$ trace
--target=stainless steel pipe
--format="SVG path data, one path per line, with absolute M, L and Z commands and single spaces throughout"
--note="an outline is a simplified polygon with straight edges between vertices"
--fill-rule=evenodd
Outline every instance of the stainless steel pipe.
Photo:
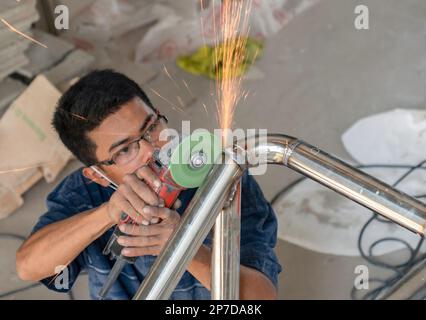
M 385 290 L 377 297 L 374 299 L 381 300 L 422 300 L 426 299 L 426 260 L 424 260 L 416 263 L 408 273 L 406 274 L 398 281 L 396 283 Z
M 252 167 L 267 163 L 284 165 L 310 178 L 414 232 L 424 236 L 426 225 L 426 208 L 425 204 L 401 192 L 365 173 L 305 142 L 289 136 L 277 134 L 272 134 L 265 139 L 257 136 L 238 143 L 235 147 L 235 155 L 231 157 L 225 157 L 224 163 L 215 165 L 203 185 L 199 189 L 185 212 L 180 226 L 173 235 L 145 278 L 134 299 L 168 299 L 194 256 L 213 225 L 215 219 L 221 209 L 233 183 L 242 175 L 242 169 L 233 159 L 243 159 Z
M 258 165 L 265 162 L 284 165 L 314 180 L 356 202 L 372 210 L 394 222 L 424 237 L 426 225 L 426 205 L 422 202 L 399 191 L 387 184 L 363 172 L 328 154 L 316 147 L 290 136 L 274 134 L 262 140 L 260 136 L 249 139 L 244 147 L 239 149 L 252 165 Z M 258 163 L 252 159 L 259 159 Z
M 240 240 L 241 196 L 241 180 L 234 184 L 232 192 L 230 202 L 219 214 L 214 225 L 214 233 L 212 247 L 211 280 L 211 296 L 213 300 L 239 300 L 240 252 Z
M 224 155 L 222 163 L 215 165 L 203 185 L 198 189 L 191 202 L 185 211 L 179 228 L 174 232 L 163 250 L 154 263 L 142 284 L 133 298 L 140 300 L 168 299 L 186 270 L 189 263 L 193 258 L 211 229 L 219 212 L 223 207 L 230 190 L 235 182 L 240 178 L 243 172 L 239 165 L 232 159 L 228 156 Z

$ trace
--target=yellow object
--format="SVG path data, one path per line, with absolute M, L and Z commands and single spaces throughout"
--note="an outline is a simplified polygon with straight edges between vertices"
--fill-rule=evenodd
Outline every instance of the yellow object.
M 177 59 L 177 65 L 184 70 L 195 75 L 205 75 L 212 79 L 216 79 L 216 70 L 222 70 L 215 65 L 215 56 L 219 56 L 219 61 L 217 62 L 220 66 L 221 62 L 222 64 L 220 51 L 223 50 L 223 44 L 213 48 L 209 46 L 201 46 L 196 52 L 191 55 L 186 56 L 182 56 Z M 255 39 L 247 38 L 246 45 L 243 54 L 244 57 L 243 62 L 237 69 L 237 77 L 245 73 L 253 62 L 260 56 L 263 50 L 263 44 Z M 219 74 L 219 79 L 221 79 L 221 74 Z

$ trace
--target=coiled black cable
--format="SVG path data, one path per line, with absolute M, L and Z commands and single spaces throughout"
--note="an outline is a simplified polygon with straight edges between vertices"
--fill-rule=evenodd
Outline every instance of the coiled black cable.
M 371 282 L 380 282 L 381 284 L 374 289 L 369 291 L 363 296 L 360 298 L 365 299 L 375 299 L 386 289 L 394 285 L 415 265 L 426 258 L 426 253 L 419 254 L 425 238 L 420 239 L 414 248 L 407 242 L 401 239 L 393 237 L 386 237 L 373 242 L 369 247 L 367 255 L 363 248 L 362 243 L 363 237 L 369 225 L 376 221 L 383 223 L 393 223 L 392 221 L 382 218 L 374 212 L 370 219 L 365 223 L 360 232 L 358 239 L 358 249 L 362 257 L 371 264 L 383 268 L 393 271 L 395 273 L 386 279 L 379 279 L 375 278 L 368 280 Z M 405 247 L 409 254 L 409 256 L 407 260 L 396 265 L 385 262 L 373 255 L 374 247 L 387 241 L 399 242 Z M 392 186 L 395 187 L 407 178 L 411 174 L 422 167 L 426 163 L 425 159 L 415 166 L 409 167 L 407 171 L 399 178 L 395 182 Z M 351 291 L 351 298 L 356 300 L 356 289 L 354 285 Z M 422 198 L 422 196 L 416 198 Z

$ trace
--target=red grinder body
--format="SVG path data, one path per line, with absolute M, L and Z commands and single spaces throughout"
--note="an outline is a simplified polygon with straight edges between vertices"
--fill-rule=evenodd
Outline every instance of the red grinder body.
M 170 170 L 169 172 L 168 166 L 164 165 L 160 160 L 159 153 L 155 152 L 152 158 L 148 164 L 148 166 L 158 177 L 162 183 L 160 190 L 156 190 L 157 195 L 164 200 L 165 207 L 171 208 L 177 199 L 180 193 L 184 188 L 175 184 L 171 177 Z M 134 223 L 132 219 L 128 215 L 123 213 L 121 224 Z
M 149 163 L 149 167 L 153 170 L 162 182 L 162 186 L 157 193 L 160 198 L 164 200 L 165 207 L 170 208 L 173 206 L 183 188 L 175 184 L 171 178 L 170 173 L 167 167 L 163 166 L 161 162 L 153 157 L 153 160 Z

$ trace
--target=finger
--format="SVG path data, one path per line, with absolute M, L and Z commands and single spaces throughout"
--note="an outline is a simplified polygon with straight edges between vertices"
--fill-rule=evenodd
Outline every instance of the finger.
M 138 195 L 130 186 L 125 184 L 121 184 L 118 189 L 119 191 L 127 200 L 138 213 L 142 213 L 143 208 L 147 205 L 146 204 L 142 198 L 138 196 Z
M 128 224 L 124 224 L 119 226 L 120 231 L 128 235 L 135 236 L 152 236 L 162 234 L 163 228 L 162 226 L 158 225 L 151 225 L 147 226 L 141 225 Z
M 151 246 L 160 245 L 161 243 L 161 237 L 157 235 L 158 236 L 129 236 L 131 237 L 124 236 L 120 236 L 117 241 L 121 245 L 127 247 L 147 247 Z
M 177 217 L 174 215 L 178 214 L 177 212 L 165 207 L 155 207 L 146 205 L 143 209 L 144 214 L 150 215 L 152 219 L 153 218 L 156 217 L 160 218 L 164 220 L 165 220 Z
M 161 181 L 155 173 L 148 166 L 144 166 L 144 167 L 138 169 L 135 173 L 136 175 L 139 179 L 143 179 L 157 194 L 160 189 L 162 184 L 162 182 Z
M 124 196 L 121 195 L 117 197 L 117 205 L 120 209 L 123 212 L 129 216 L 134 221 L 139 224 L 148 224 L 147 219 L 146 219 L 134 209 L 132 205 L 127 200 Z
M 159 223 L 161 219 L 156 217 L 154 218 L 152 218 L 150 222 L 150 224 L 155 224 Z
M 158 255 L 161 250 L 161 246 L 156 245 L 156 246 L 145 247 L 131 248 L 124 248 L 120 253 L 124 256 L 131 257 L 135 257 L 147 255 Z
M 181 200 L 177 199 L 176 200 L 173 205 L 172 208 L 175 210 L 179 209 L 182 205 L 182 204 Z
M 125 180 L 123 179 L 131 188 L 138 197 L 139 197 L 146 203 L 153 206 L 158 206 L 160 203 L 159 199 L 156 193 L 143 181 L 139 179 L 136 175 L 132 174 L 133 175 L 129 175 L 125 176 Z

